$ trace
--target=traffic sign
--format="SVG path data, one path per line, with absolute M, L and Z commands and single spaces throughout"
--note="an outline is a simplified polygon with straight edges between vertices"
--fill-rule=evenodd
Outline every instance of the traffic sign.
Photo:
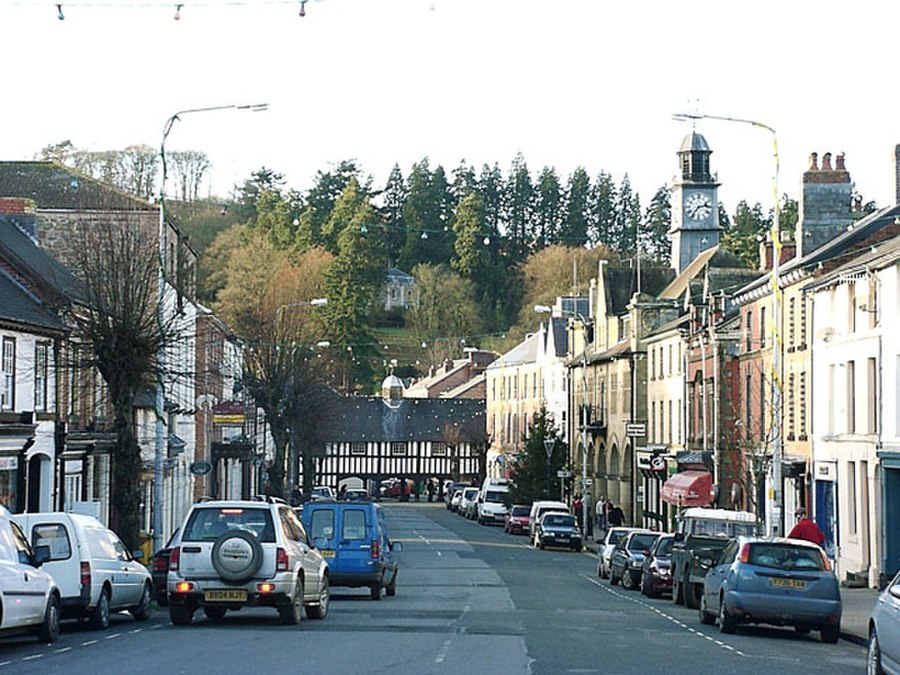
M 646 437 L 646 422 L 633 422 L 631 423 L 626 423 L 626 436 L 635 437 Z
M 592 478 L 586 478 L 581 481 L 583 487 L 590 487 L 592 484 Z
M 561 470 L 557 471 L 557 477 L 560 478 L 568 478 L 572 477 L 572 472 L 568 470 Z

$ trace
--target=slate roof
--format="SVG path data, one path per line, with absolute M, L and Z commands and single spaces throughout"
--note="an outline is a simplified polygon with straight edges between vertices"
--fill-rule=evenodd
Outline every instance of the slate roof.
M 323 404 L 325 412 L 317 426 L 316 436 L 325 443 L 427 441 L 438 442 L 447 440 L 442 433 L 446 422 L 460 429 L 460 442 L 482 442 L 486 437 L 486 408 L 484 399 L 402 399 L 387 401 L 379 396 L 342 396 L 334 391 Z
M 629 267 L 611 267 L 607 266 L 605 272 L 605 283 L 607 306 L 609 315 L 619 316 L 626 313 L 628 305 L 637 289 L 636 280 L 636 271 Z M 641 268 L 641 292 L 656 297 L 667 287 L 676 276 L 673 268 L 654 268 Z
M 501 369 L 505 367 L 528 363 L 534 363 L 537 359 L 540 336 L 539 332 L 529 335 L 521 342 L 503 354 L 489 365 L 486 369 L 491 370 Z
M 109 185 L 83 175 L 76 171 L 56 162 L 42 161 L 0 161 L 0 196 L 31 198 L 40 209 L 104 210 L 157 211 L 156 205 Z
M 568 352 L 568 340 L 567 321 L 566 319 L 554 317 L 549 322 L 553 337 L 555 353 L 556 358 L 563 358 L 567 356 Z M 586 313 L 582 316 L 587 316 Z
M 0 256 L 7 260 L 11 266 L 37 283 L 41 283 L 68 300 L 76 302 L 84 300 L 83 286 L 79 281 L 67 268 L 37 245 L 34 240 L 19 228 L 13 219 L 0 214 Z
M 30 327 L 53 332 L 64 332 L 66 327 L 53 312 L 46 308 L 40 300 L 30 293 L 4 271 L 0 269 L 0 315 L 0 321 L 21 324 L 24 332 L 28 332 Z

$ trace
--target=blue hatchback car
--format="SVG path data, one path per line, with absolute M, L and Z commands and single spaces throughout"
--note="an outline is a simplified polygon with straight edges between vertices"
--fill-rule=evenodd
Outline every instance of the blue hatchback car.
M 331 586 L 358 587 L 369 587 L 372 600 L 381 600 L 382 587 L 388 596 L 395 596 L 398 568 L 394 553 L 402 550 L 401 542 L 391 542 L 387 533 L 384 511 L 374 502 L 342 502 L 329 500 L 308 502 L 302 511 L 302 521 L 314 543 L 329 565 Z
M 842 607 L 838 580 L 824 551 L 817 545 L 801 540 L 781 538 L 749 538 L 739 537 L 730 541 L 715 559 L 700 560 L 703 566 L 708 567 L 699 608 L 700 621 L 705 624 L 718 623 L 722 633 L 733 633 L 740 623 L 761 623 L 792 626 L 798 632 L 804 634 L 818 629 L 824 642 L 835 643 L 839 640 Z

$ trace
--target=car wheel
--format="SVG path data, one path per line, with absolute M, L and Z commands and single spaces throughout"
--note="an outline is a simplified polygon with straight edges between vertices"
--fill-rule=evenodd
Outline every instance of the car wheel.
M 41 642 L 49 644 L 55 642 L 59 635 L 60 629 L 60 598 L 55 594 L 51 594 L 46 607 L 43 622 L 37 632 L 37 639 Z
M 139 604 L 131 610 L 132 616 L 139 621 L 144 621 L 150 618 L 152 611 L 152 589 L 150 584 L 145 584 Z
M 323 579 L 318 598 L 318 604 L 305 607 L 307 619 L 322 620 L 327 616 L 330 602 L 330 582 L 326 575 Z
M 609 582 L 612 587 L 619 584 L 620 578 L 616 576 L 614 569 L 610 568 L 609 577 Z
M 868 643 L 866 669 L 867 675 L 882 675 L 884 671 L 882 670 L 880 647 L 876 630 L 874 627 L 870 630 Z
M 298 577 L 296 582 L 294 595 L 290 603 L 286 605 L 279 606 L 278 611 L 281 623 L 285 625 L 295 625 L 299 624 L 302 618 L 303 608 L 304 584 L 302 579 Z
M 724 598 L 720 598 L 719 622 L 719 628 L 720 632 L 727 634 L 735 633 L 736 629 L 736 623 L 733 617 L 728 612 L 725 605 Z
M 90 614 L 89 621 L 91 628 L 104 630 L 109 627 L 110 619 L 110 597 L 108 588 L 103 588 L 96 606 Z
M 169 608 L 170 620 L 173 625 L 180 626 L 186 626 L 191 624 L 194 612 L 194 607 L 187 605 L 180 605 L 170 604 Z
M 206 617 L 212 621 L 221 620 L 226 614 L 228 610 L 224 607 L 208 606 L 204 606 L 203 611 Z
M 828 625 L 830 626 L 824 626 L 820 629 L 820 633 L 822 641 L 829 644 L 835 644 L 839 641 L 840 635 L 840 626 Z
M 263 552 L 257 537 L 252 533 L 240 530 L 230 530 L 219 537 L 213 546 L 211 556 L 213 565 L 219 576 L 228 581 L 241 582 L 251 578 L 259 569 L 263 561 Z
M 396 595 L 397 570 L 395 570 L 390 583 L 385 589 L 386 595 L 392 597 Z
M 370 596 L 373 601 L 381 601 L 381 593 L 382 585 L 381 581 L 371 585 L 370 588 Z
M 699 613 L 699 618 L 701 623 L 705 625 L 713 625 L 715 622 L 715 616 L 708 613 L 707 609 L 707 605 L 705 595 L 703 595 L 700 600 Z
M 688 577 L 686 576 L 682 585 L 682 589 L 684 604 L 688 609 L 698 609 L 699 605 L 699 601 L 697 589 L 697 585 L 689 581 Z
M 582 548 L 582 545 L 579 543 L 574 546 L 574 551 L 577 552 L 581 552 Z
M 633 590 L 634 586 L 632 573 L 629 569 L 623 572 L 621 581 L 624 589 L 629 590 Z

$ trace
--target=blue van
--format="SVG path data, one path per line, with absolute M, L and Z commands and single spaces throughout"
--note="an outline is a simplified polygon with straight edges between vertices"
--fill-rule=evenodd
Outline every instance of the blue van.
M 314 543 L 329 565 L 331 586 L 360 587 L 370 587 L 372 600 L 380 600 L 383 587 L 388 596 L 395 596 L 398 569 L 394 553 L 402 550 L 402 544 L 398 542 L 392 543 L 388 538 L 383 510 L 374 502 L 343 502 L 328 500 L 307 502 L 302 513 L 302 521 Z

